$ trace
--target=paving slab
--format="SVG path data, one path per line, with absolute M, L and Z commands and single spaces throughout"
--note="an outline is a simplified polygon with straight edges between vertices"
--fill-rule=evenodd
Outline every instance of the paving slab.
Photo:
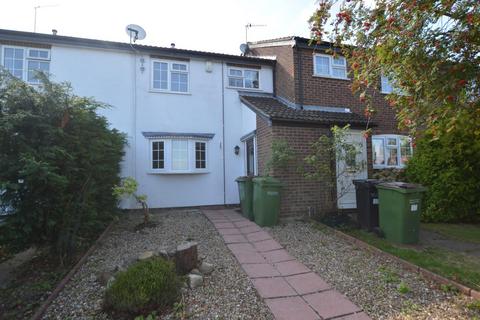
M 282 298 L 272 299 L 266 299 L 266 303 L 272 312 L 276 320 L 319 320 L 321 319 L 305 301 L 301 298 L 297 296 Z
M 297 294 L 289 285 L 284 279 L 280 277 L 281 278 L 267 278 L 253 279 L 252 282 L 257 290 L 260 296 L 265 299 L 269 298 L 273 298 L 293 296 L 297 296 Z
M 348 300 L 345 296 L 334 290 L 331 290 L 302 296 L 308 303 L 322 318 L 327 319 L 335 317 L 344 316 L 356 312 L 360 312 L 361 309 Z
M 350 301 L 346 297 L 335 290 L 317 274 L 291 256 L 288 252 L 263 229 L 234 211 L 235 210 L 204 210 L 204 213 L 210 220 L 222 236 L 226 244 L 252 282 L 257 291 L 270 309 L 275 319 L 280 320 L 366 320 L 370 319 L 367 314 Z

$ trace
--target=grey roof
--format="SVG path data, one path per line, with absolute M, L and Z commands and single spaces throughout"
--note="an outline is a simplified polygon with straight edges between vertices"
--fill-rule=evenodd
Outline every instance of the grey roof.
M 198 57 L 214 58 L 234 62 L 244 62 L 267 64 L 271 65 L 275 63 L 275 59 L 270 59 L 255 57 L 249 57 L 237 55 L 210 52 L 173 48 L 134 44 L 131 46 L 129 43 L 117 42 L 83 38 L 48 34 L 0 29 L 0 40 L 9 41 L 14 41 L 44 44 L 55 45 L 65 45 L 96 48 L 99 49 L 105 49 L 127 51 L 132 51 L 132 47 L 147 54 L 172 55 L 171 56 L 188 58 L 193 56 Z
M 248 107 L 259 115 L 274 122 L 291 122 L 317 124 L 342 124 L 363 125 L 367 124 L 367 119 L 358 114 L 350 112 L 338 112 L 311 110 L 296 109 L 289 107 L 273 96 L 247 95 L 240 95 L 240 100 Z
M 143 136 L 147 138 L 173 138 L 177 137 L 188 138 L 211 139 L 213 138 L 215 134 L 211 133 L 184 133 L 162 132 L 142 132 Z

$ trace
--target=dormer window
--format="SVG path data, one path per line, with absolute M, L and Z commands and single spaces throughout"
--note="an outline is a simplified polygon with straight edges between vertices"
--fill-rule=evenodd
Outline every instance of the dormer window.
M 347 79 L 347 66 L 345 57 L 341 56 L 335 56 L 320 54 L 314 54 L 314 76 L 328 77 L 342 79 Z
M 259 71 L 257 70 L 238 68 L 228 68 L 228 86 L 231 87 L 236 88 L 259 89 Z

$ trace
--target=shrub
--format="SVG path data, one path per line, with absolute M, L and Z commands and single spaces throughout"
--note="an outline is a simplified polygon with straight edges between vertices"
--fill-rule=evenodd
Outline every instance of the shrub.
M 51 82 L 41 74 L 41 85 L 34 88 L 0 70 L 0 151 L 0 203 L 13 209 L 13 214 L 7 220 L 0 233 L 0 244 L 7 244 L 13 247 L 20 247 L 32 244 L 51 244 L 61 259 L 72 255 L 81 240 L 89 241 L 105 225 L 116 209 L 116 200 L 112 193 L 113 186 L 119 183 L 120 162 L 123 156 L 124 136 L 110 127 L 106 119 L 98 114 L 98 110 L 107 106 L 88 98 L 80 97 L 73 94 L 72 89 L 67 83 L 57 84 Z
M 178 300 L 181 286 L 181 279 L 175 272 L 175 267 L 173 263 L 157 257 L 138 262 L 125 271 L 119 272 L 112 284 L 106 291 L 104 305 L 105 309 L 118 315 L 146 315 L 154 311 L 159 311 L 171 307 Z
M 424 221 L 431 222 L 480 222 L 480 142 L 473 131 L 462 130 L 454 131 L 434 141 L 428 135 L 417 142 L 417 147 L 413 157 L 409 162 L 406 169 L 407 178 L 411 181 L 423 184 L 429 188 L 424 199 L 424 211 L 422 215 Z

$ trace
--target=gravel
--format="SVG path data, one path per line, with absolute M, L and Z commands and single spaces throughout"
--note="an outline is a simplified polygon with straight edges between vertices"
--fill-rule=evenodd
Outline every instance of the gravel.
M 117 266 L 123 265 L 127 261 L 134 261 L 141 253 L 149 250 L 156 251 L 162 249 L 169 250 L 186 241 L 194 241 L 198 242 L 199 257 L 203 257 L 204 261 L 214 264 L 215 270 L 209 275 L 204 277 L 203 286 L 185 292 L 183 299 L 189 319 L 274 319 L 264 302 L 260 299 L 251 283 L 236 261 L 211 223 L 203 216 L 199 210 L 160 210 L 152 215 L 152 220 L 159 224 L 154 228 L 144 229 L 137 232 L 133 230 L 142 220 L 141 215 L 127 215 L 121 219 L 54 301 L 45 314 L 44 319 L 111 319 L 108 315 L 102 312 L 102 299 L 105 289 L 97 280 L 97 276 L 103 272 L 113 272 Z M 174 315 L 165 315 L 163 319 L 172 319 Z
M 395 261 L 356 247 L 337 236 L 328 229 L 319 230 L 310 223 L 302 222 L 294 222 L 277 226 L 268 230 L 277 241 L 285 247 L 290 254 L 315 271 L 329 283 L 366 311 L 374 319 L 471 319 L 480 315 L 468 309 L 466 305 L 472 302 L 471 298 L 442 291 L 437 285 L 423 278 L 417 274 L 404 269 Z M 399 287 L 407 288 L 405 293 L 401 293 Z

